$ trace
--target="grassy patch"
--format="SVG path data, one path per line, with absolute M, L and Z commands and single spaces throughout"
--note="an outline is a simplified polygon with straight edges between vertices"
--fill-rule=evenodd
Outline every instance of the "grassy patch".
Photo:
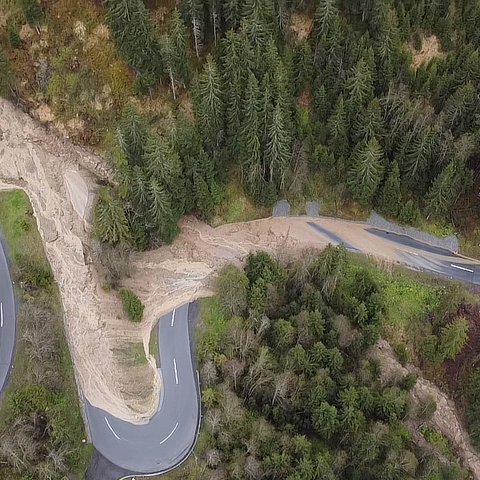
M 395 327 L 407 328 L 413 318 L 431 311 L 438 306 L 439 296 L 438 289 L 430 285 L 421 282 L 414 279 L 402 276 L 395 276 L 385 280 L 385 302 L 387 309 L 388 323 Z
M 0 441 L 1 480 L 17 480 L 28 478 L 41 478 L 39 472 L 52 472 L 51 478 L 67 477 L 74 479 L 82 479 L 92 448 L 84 443 L 85 435 L 72 364 L 63 326 L 62 309 L 58 289 L 53 279 L 27 196 L 21 191 L 0 193 L 0 229 L 5 237 L 13 265 L 12 274 L 16 284 L 16 294 L 19 305 L 17 320 L 17 340 L 13 370 L 0 413 L 0 437 L 6 438 L 11 449 L 8 454 Z M 26 284 L 20 281 L 23 275 L 28 274 L 31 269 L 49 273 L 41 277 L 42 282 Z M 11 463 L 14 454 L 25 456 L 24 438 L 28 439 L 29 456 L 19 468 L 13 469 Z M 65 469 L 55 467 L 45 455 L 45 451 L 56 452 L 65 464 Z M 48 432 L 37 439 L 35 431 L 44 422 Z
M 201 322 L 198 335 L 199 340 L 198 345 L 198 352 L 199 360 L 203 360 L 205 356 L 208 352 L 214 352 L 219 350 L 219 345 L 224 331 L 228 323 L 228 319 L 225 315 L 218 298 L 216 297 L 201 299 Z
M 241 184 L 240 180 L 234 178 L 226 185 L 224 192 L 224 197 L 218 210 L 215 218 L 213 222 L 214 227 L 224 223 L 235 223 L 248 221 L 267 217 L 271 215 L 271 209 L 257 206 L 248 198 Z
M 426 424 L 422 424 L 419 428 L 419 430 L 427 441 L 433 446 L 438 449 L 441 453 L 449 458 L 454 458 L 455 456 L 452 450 L 448 440 L 445 436 L 433 428 Z
M 159 349 L 158 344 L 158 323 L 155 323 L 155 324 L 152 329 L 150 334 L 149 345 L 149 352 L 155 359 L 157 367 L 161 366 L 160 365 Z
M 147 357 L 146 359 L 144 348 L 142 343 L 138 342 L 139 343 L 132 343 L 127 345 L 123 348 L 115 349 L 115 352 L 118 356 L 121 363 L 126 366 L 129 367 L 144 365 L 147 363 Z

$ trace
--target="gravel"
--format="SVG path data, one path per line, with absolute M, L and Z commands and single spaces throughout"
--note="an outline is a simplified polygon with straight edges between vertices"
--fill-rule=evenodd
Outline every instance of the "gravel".
M 456 235 L 451 235 L 444 237 L 439 237 L 419 230 L 412 227 L 402 226 L 389 221 L 384 218 L 380 215 L 373 211 L 372 212 L 367 222 L 367 223 L 385 230 L 388 230 L 400 234 L 409 236 L 419 241 L 443 248 L 455 253 L 458 253 L 459 249 L 459 243 Z

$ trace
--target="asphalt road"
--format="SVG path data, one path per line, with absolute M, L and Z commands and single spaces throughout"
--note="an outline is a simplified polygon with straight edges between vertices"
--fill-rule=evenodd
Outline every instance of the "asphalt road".
M 12 366 L 15 343 L 16 326 L 15 321 L 15 304 L 13 287 L 9 271 L 8 263 L 2 240 L 0 237 L 0 395 L 2 394 L 6 386 Z
M 392 242 L 397 246 L 396 253 L 405 265 L 414 269 L 434 273 L 455 280 L 476 285 L 480 285 L 480 262 L 463 257 L 445 249 L 424 243 L 407 236 L 386 231 L 372 227 L 365 230 L 375 237 L 379 237 Z M 347 249 L 351 251 L 358 251 L 360 250 L 344 241 L 341 237 L 325 228 L 313 222 L 308 223 L 315 230 L 332 241 L 332 244 L 344 244 Z M 376 238 L 372 238 L 373 243 Z
M 101 455 L 114 464 L 128 471 L 138 473 L 163 473 L 179 465 L 190 453 L 195 443 L 200 421 L 200 403 L 198 375 L 193 365 L 190 333 L 189 304 L 180 307 L 160 319 L 158 325 L 159 350 L 162 382 L 162 394 L 158 411 L 146 425 L 136 425 L 120 420 L 106 412 L 87 403 L 86 408 L 92 442 Z

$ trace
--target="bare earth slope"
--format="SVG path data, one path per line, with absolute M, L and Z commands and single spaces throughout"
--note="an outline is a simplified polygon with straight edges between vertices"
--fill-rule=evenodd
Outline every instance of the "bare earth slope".
M 143 341 L 147 353 L 151 327 L 159 316 L 184 303 L 211 293 L 210 284 L 214 272 L 227 262 L 239 262 L 253 249 L 265 249 L 283 256 L 314 246 L 321 247 L 329 243 L 329 238 L 310 227 L 308 218 L 274 218 L 239 224 L 224 225 L 214 229 L 190 217 L 183 219 L 182 232 L 173 244 L 149 252 L 134 254 L 132 276 L 124 283 L 138 293 L 145 305 L 145 319 L 140 325 L 131 323 L 123 318 L 119 302 L 115 295 L 104 292 L 88 255 L 90 250 L 89 219 L 96 182 L 95 175 L 108 180 L 110 173 L 101 159 L 82 149 L 58 140 L 9 103 L 0 99 L 0 189 L 19 187 L 27 192 L 31 200 L 48 257 L 61 292 L 65 315 L 65 323 L 80 390 L 91 403 L 122 419 L 136 423 L 145 423 L 157 408 L 160 386 L 153 359 L 146 365 L 133 368 L 122 363 L 115 352 L 120 346 Z M 461 427 L 453 404 L 433 385 L 420 378 L 412 395 L 422 397 L 427 393 L 436 397 L 438 408 L 433 420 L 437 428 L 447 435 L 468 467 L 480 478 L 480 459 L 469 443 L 468 436 Z M 373 241 L 364 224 L 323 218 L 321 225 L 363 252 L 391 262 L 399 261 L 398 253 L 402 248 L 378 237 Z M 380 352 L 388 366 L 388 358 L 398 368 L 388 346 L 384 345 Z

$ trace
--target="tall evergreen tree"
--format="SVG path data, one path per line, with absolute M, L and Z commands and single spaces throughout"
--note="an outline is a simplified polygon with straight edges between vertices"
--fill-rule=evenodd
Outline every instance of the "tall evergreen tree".
M 97 236 L 101 241 L 109 243 L 128 243 L 130 239 L 128 224 L 124 209 L 120 201 L 113 192 L 112 189 L 104 187 L 99 191 L 95 207 L 95 228 Z
M 314 37 L 317 43 L 323 35 L 327 35 L 330 31 L 338 15 L 338 11 L 337 0 L 319 0 L 317 6 L 314 17 Z
M 196 56 L 199 58 L 202 46 L 205 24 L 203 0 L 182 0 L 182 8 L 186 21 L 192 25 L 192 33 Z
M 189 79 L 189 69 L 187 53 L 187 30 L 181 18 L 179 11 L 175 9 L 171 17 L 169 24 L 168 33 L 163 34 L 160 40 L 161 51 L 164 64 L 164 68 L 169 77 L 171 87 L 174 98 L 176 98 L 176 86 L 179 85 L 185 86 Z
M 393 162 L 388 176 L 382 188 L 381 195 L 378 204 L 380 212 L 391 217 L 397 217 L 400 211 L 402 204 L 401 187 L 400 170 L 397 162 Z
M 242 124 L 240 148 L 240 154 L 242 162 L 242 167 L 243 177 L 251 193 L 255 195 L 258 191 L 258 187 L 263 180 L 264 172 L 262 164 L 262 157 L 261 134 L 260 128 L 261 124 L 260 117 L 261 110 L 260 99 L 260 92 L 257 79 L 254 74 L 250 71 L 244 98 L 243 107 Z
M 435 218 L 441 219 L 446 217 L 462 193 L 468 188 L 471 183 L 471 177 L 470 173 L 466 171 L 463 161 L 456 160 L 451 162 L 438 176 L 434 181 L 426 196 L 426 209 L 427 213 Z
M 357 149 L 353 156 L 352 166 L 349 172 L 348 185 L 353 197 L 363 205 L 369 205 L 374 197 L 383 178 L 384 169 L 383 158 L 383 150 L 374 136 L 369 142 Z
M 145 122 L 133 105 L 127 105 L 122 115 L 117 132 L 119 143 L 128 161 L 132 165 L 141 165 L 143 160 L 144 147 L 147 137 L 147 132 Z
M 112 33 L 113 38 L 118 49 L 130 65 L 141 73 L 148 73 L 159 74 L 162 70 L 160 48 L 149 13 L 142 0 L 103 0 L 107 10 L 106 17 Z
M 203 133 L 209 148 L 214 149 L 217 145 L 219 141 L 219 135 L 224 127 L 224 108 L 222 87 L 223 83 L 216 63 L 212 56 L 208 55 L 202 72 L 197 79 L 195 87 L 195 110 L 200 128 Z
M 330 117 L 328 122 L 329 130 L 329 144 L 333 151 L 336 157 L 342 157 L 346 158 L 349 152 L 348 131 L 347 115 L 343 96 L 341 96 L 337 103 L 336 109 Z
M 277 179 L 280 187 L 282 190 L 284 187 L 286 173 L 291 161 L 292 150 L 291 135 L 286 126 L 285 114 L 278 103 L 273 111 L 271 123 L 268 128 L 267 141 L 265 152 L 265 161 L 269 171 L 270 177 L 270 183 Z

